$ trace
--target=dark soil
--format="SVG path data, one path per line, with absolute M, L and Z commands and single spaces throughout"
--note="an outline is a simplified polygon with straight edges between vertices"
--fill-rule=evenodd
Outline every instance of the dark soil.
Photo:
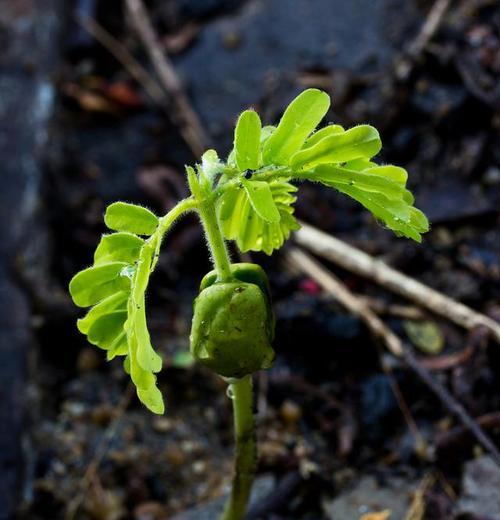
M 29 136 L 27 149 L 0 148 L 5 171 L 16 172 L 11 159 L 34 156 L 37 209 L 27 210 L 34 225 L 23 223 L 23 233 L 6 237 L 5 283 L 0 304 L 20 321 L 5 320 L 0 352 L 6 401 L 1 417 L 8 431 L 0 434 L 1 484 L 8 497 L 3 518 L 48 519 L 68 518 L 162 520 L 211 501 L 227 492 L 231 476 L 232 418 L 223 380 L 185 361 L 193 301 L 200 278 L 210 269 L 198 223 L 190 216 L 168 235 L 148 297 L 148 320 L 155 345 L 166 367 L 158 378 L 168 406 L 164 417 L 153 416 L 140 406 L 118 361 L 107 364 L 100 352 L 88 345 L 74 326 L 78 313 L 68 297 L 67 284 L 74 273 L 91 263 L 93 251 L 103 229 L 104 206 L 117 199 L 141 203 L 161 214 L 185 193 L 183 165 L 196 162 L 175 125 L 118 63 L 73 20 L 73 10 L 97 20 L 153 72 L 117 1 L 75 0 L 72 7 L 56 0 L 47 6 L 58 26 L 32 25 L 48 36 L 29 44 L 54 54 L 48 65 L 34 56 L 30 75 L 19 77 L 10 106 L 26 110 L 21 101 L 36 99 L 29 87 L 40 74 L 54 90 L 55 104 L 43 120 L 21 119 L 18 128 L 6 120 L 6 131 Z M 297 217 L 384 259 L 403 272 L 495 318 L 500 320 L 500 9 L 494 0 L 455 1 L 432 40 L 412 63 L 409 76 L 401 79 L 407 50 L 421 28 L 433 2 L 421 0 L 295 0 L 167 0 L 147 2 L 154 24 L 183 81 L 189 97 L 221 156 L 229 152 L 236 115 L 249 105 L 258 109 L 268 123 L 275 121 L 289 101 L 305 86 L 317 86 L 330 92 L 334 103 L 327 119 L 348 126 L 367 121 L 380 130 L 384 143 L 382 161 L 407 167 L 418 206 L 428 215 L 433 227 L 421 245 L 397 238 L 355 203 L 330 190 L 313 185 L 301 187 Z M 286 268 L 282 256 L 252 255 L 269 273 L 277 319 L 275 347 L 278 355 L 274 368 L 257 376 L 261 491 L 250 518 L 358 520 L 364 513 L 391 510 L 390 520 L 403 520 L 419 488 L 427 511 L 406 520 L 499 519 L 497 503 L 475 506 L 475 488 L 464 476 L 482 449 L 409 367 L 392 357 L 393 380 L 382 369 L 380 349 L 362 323 L 324 295 L 312 280 L 297 277 Z M 500 442 L 500 346 L 477 332 L 469 334 L 438 317 L 422 313 L 444 339 L 444 351 L 431 355 L 414 346 L 416 356 L 432 369 L 432 374 L 478 419 L 496 443 Z M 358 277 L 328 265 L 355 292 L 386 306 L 411 304 Z M 2 200 L 2 220 L 12 224 L 24 202 L 24 188 L 12 173 Z M 11 20 L 36 20 L 41 14 L 27 1 L 23 11 L 4 14 L 5 39 L 27 46 L 26 34 L 12 30 Z M 391 311 L 382 318 L 409 343 L 403 319 Z M 20 58 L 5 51 L 0 78 L 8 78 Z M 419 433 L 409 423 L 394 392 L 395 381 Z M 35 143 L 35 122 L 48 135 Z M 495 471 L 486 464 L 474 471 Z M 499 477 L 483 477 L 486 486 Z

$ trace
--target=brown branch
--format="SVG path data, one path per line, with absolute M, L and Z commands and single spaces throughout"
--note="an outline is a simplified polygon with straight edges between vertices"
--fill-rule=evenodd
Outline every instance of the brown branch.
M 381 261 L 348 244 L 306 224 L 302 224 L 302 228 L 294 234 L 294 241 L 311 251 L 353 273 L 365 277 L 391 291 L 409 299 L 427 309 L 469 330 L 482 326 L 486 328 L 494 339 L 500 343 L 500 323 L 437 291 L 405 275 Z
M 397 71 L 397 77 L 401 80 L 406 80 L 410 75 L 416 62 L 417 62 L 420 56 L 436 33 L 440 26 L 451 4 L 451 0 L 436 0 L 429 12 L 418 34 L 409 46 L 407 52 L 408 56 L 399 64 Z
M 381 339 L 390 352 L 403 359 L 406 363 L 418 376 L 437 396 L 448 410 L 459 419 L 462 424 L 466 427 L 492 456 L 500 467 L 500 453 L 494 443 L 461 404 L 419 363 L 409 348 L 404 345 L 401 339 L 390 330 L 373 312 L 366 304 L 355 295 L 339 280 L 321 264 L 303 251 L 293 247 L 287 254 L 287 260 L 297 269 L 314 279 L 335 299 L 363 321 L 374 335 Z
M 173 121 L 178 124 L 182 135 L 196 157 L 200 156 L 207 148 L 209 141 L 208 135 L 202 125 L 196 113 L 193 109 L 172 63 L 162 48 L 142 0 L 124 0 L 132 24 L 147 52 L 158 77 L 167 95 L 168 102 L 172 109 Z
M 82 15 L 78 15 L 75 20 L 116 59 L 143 88 L 152 101 L 161 106 L 164 102 L 165 97 L 164 93 L 159 85 L 151 76 L 148 72 L 134 57 L 126 48 L 122 43 L 115 38 L 93 19 Z

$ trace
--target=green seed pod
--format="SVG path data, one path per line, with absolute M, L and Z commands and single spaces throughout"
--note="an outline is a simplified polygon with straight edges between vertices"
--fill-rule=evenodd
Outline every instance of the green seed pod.
M 198 361 L 224 377 L 239 378 L 256 371 L 270 367 L 275 355 L 271 346 L 274 330 L 274 323 L 269 300 L 269 289 L 267 279 L 263 270 L 253 264 L 235 264 L 232 268 L 234 281 L 222 283 L 216 281 L 215 272 L 208 273 L 202 281 L 199 294 L 195 301 L 191 335 L 191 355 Z

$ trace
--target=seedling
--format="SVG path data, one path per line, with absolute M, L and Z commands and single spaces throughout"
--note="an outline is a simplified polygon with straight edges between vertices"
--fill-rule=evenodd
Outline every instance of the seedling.
M 234 411 L 236 454 L 233 487 L 222 516 L 222 520 L 238 520 L 244 516 L 256 468 L 256 452 L 253 410 L 252 373 L 270 367 L 275 356 L 272 347 L 274 324 L 269 287 L 264 271 L 255 264 L 232 264 L 225 243 L 233 240 L 241 251 L 262 251 L 269 255 L 279 248 L 299 225 L 293 214 L 297 188 L 294 183 L 307 180 L 334 188 L 362 204 L 380 221 L 397 234 L 420 242 L 422 233 L 428 231 L 428 221 L 422 212 L 413 206 L 414 198 L 406 188 L 407 172 L 401 167 L 377 164 L 371 160 L 382 149 L 379 134 L 371 125 L 360 125 L 347 130 L 335 124 L 315 130 L 330 106 L 329 95 L 316 89 L 307 89 L 291 102 L 277 126 L 262 126 L 258 114 L 252 110 L 243 111 L 237 122 L 234 137 L 234 147 L 226 161 L 221 160 L 213 149 L 202 155 L 201 164 L 185 168 L 191 195 L 160 218 L 144 207 L 116 201 L 106 209 L 104 221 L 112 233 L 103 236 L 95 252 L 93 266 L 76 274 L 69 284 L 70 293 L 77 307 L 92 307 L 84 318 L 78 320 L 78 329 L 87 336 L 89 342 L 106 351 L 107 360 L 123 357 L 124 370 L 129 374 L 137 390 L 138 399 L 153 413 L 164 414 L 164 403 L 155 375 L 162 369 L 162 359 L 152 347 L 146 321 L 145 296 L 151 274 L 155 269 L 164 236 L 178 218 L 191 211 L 197 212 L 203 228 L 214 269 L 203 278 L 195 303 L 189 350 L 196 361 L 210 368 L 226 380 Z

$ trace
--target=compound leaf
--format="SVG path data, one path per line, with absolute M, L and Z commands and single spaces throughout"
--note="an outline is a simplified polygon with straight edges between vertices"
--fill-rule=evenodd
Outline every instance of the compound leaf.
M 115 202 L 107 208 L 104 218 L 106 226 L 114 231 L 127 232 L 139 235 L 144 235 L 148 236 L 153 234 L 157 227 L 159 222 L 158 218 L 149 210 L 141 206 L 122 202 Z
M 235 240 L 241 251 L 262 251 L 269 255 L 276 249 L 280 247 L 289 236 L 290 232 L 300 227 L 293 215 L 294 209 L 296 187 L 282 179 L 280 180 L 273 180 L 268 183 L 273 202 L 279 213 L 279 222 L 269 222 L 263 219 L 255 210 L 250 201 L 246 190 L 239 186 L 235 186 L 225 192 L 218 205 L 218 213 L 225 239 Z
M 240 171 L 250 170 L 254 170 L 259 167 L 260 153 L 261 123 L 259 115 L 254 110 L 246 110 L 239 117 L 235 130 L 234 142 L 235 158 L 236 163 Z
M 326 93 L 316 89 L 307 89 L 294 99 L 286 109 L 276 129 L 267 140 L 264 145 L 263 152 L 263 156 L 264 164 L 287 165 L 292 155 L 300 149 L 311 132 L 315 129 L 326 113 L 330 105 L 330 98 Z
M 94 264 L 96 265 L 115 261 L 119 261 L 129 263 L 134 263 L 138 258 L 141 249 L 145 241 L 132 233 L 122 232 L 107 235 L 103 235 L 94 255 Z
M 76 274 L 70 282 L 69 289 L 72 299 L 77 306 L 84 307 L 89 307 L 114 294 L 121 291 L 127 291 L 130 287 L 130 279 L 121 272 L 128 266 L 123 262 L 114 262 L 88 268 Z
M 332 163 L 341 163 L 361 158 L 370 158 L 377 154 L 381 148 L 381 142 L 378 131 L 374 128 L 368 125 L 359 125 L 344 132 L 336 133 L 325 137 L 312 146 L 308 148 L 298 151 L 291 159 L 290 164 L 293 169 L 310 169 L 319 164 Z

